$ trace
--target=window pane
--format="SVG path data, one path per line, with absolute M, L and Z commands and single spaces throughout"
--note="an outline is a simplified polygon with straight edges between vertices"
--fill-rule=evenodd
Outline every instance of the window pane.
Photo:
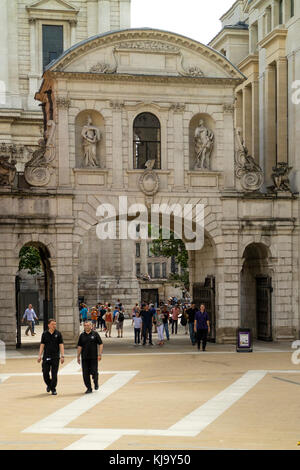
M 136 276 L 140 276 L 141 272 L 140 265 L 141 267 L 140 263 L 136 263 Z
M 136 257 L 140 257 L 140 243 L 136 243 Z
M 150 263 L 148 263 L 148 273 L 150 277 L 154 277 L 152 275 L 152 264 Z
M 167 263 L 162 263 L 162 276 L 164 279 L 167 278 Z
M 43 45 L 43 69 L 53 60 L 59 57 L 63 52 L 63 26 L 47 25 L 42 25 Z
M 154 277 L 156 278 L 160 278 L 160 263 L 154 263 Z
M 147 245 L 148 251 L 148 257 L 152 257 L 153 256 L 152 249 L 152 243 L 148 243 Z
M 148 160 L 155 160 L 154 168 L 159 169 L 161 168 L 161 133 L 159 120 L 152 113 L 143 113 L 135 118 L 133 129 L 133 141 L 134 163 L 134 167 L 138 169 L 145 169 L 145 165 Z

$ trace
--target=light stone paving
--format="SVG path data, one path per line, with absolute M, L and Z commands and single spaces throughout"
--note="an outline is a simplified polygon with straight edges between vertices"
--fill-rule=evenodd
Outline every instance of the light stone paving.
M 0 436 L 0 449 L 92 449 L 105 450 L 181 449 L 185 450 L 206 449 L 296 449 L 300 438 L 300 415 L 298 403 L 300 380 L 300 366 L 292 363 L 292 351 L 287 344 L 260 344 L 254 347 L 254 352 L 249 354 L 237 354 L 231 346 L 209 344 L 206 353 L 195 351 L 182 331 L 177 338 L 173 338 L 161 349 L 157 347 L 135 348 L 131 342 L 131 338 L 123 338 L 122 346 L 115 340 L 104 339 L 104 355 L 100 365 L 100 390 L 89 396 L 84 395 L 85 388 L 73 350 L 67 350 L 66 362 L 60 369 L 56 398 L 46 393 L 41 374 L 41 366 L 36 361 L 35 348 L 20 350 L 17 355 L 10 350 L 5 365 L 0 366 L 0 397 L 2 405 L 2 414 Z

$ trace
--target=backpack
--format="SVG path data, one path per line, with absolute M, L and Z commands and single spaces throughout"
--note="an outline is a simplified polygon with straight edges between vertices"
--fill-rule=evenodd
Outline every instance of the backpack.
M 181 325 L 184 326 L 187 324 L 187 320 L 184 314 L 182 314 L 181 319 Z
M 121 312 L 120 312 L 118 317 L 118 321 L 120 322 L 124 321 L 124 314 Z

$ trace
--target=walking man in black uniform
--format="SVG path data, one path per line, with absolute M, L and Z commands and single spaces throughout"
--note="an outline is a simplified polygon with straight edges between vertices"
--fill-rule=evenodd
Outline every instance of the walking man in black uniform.
M 77 360 L 79 365 L 82 361 L 82 367 L 83 377 L 84 383 L 87 389 L 85 393 L 87 394 L 92 392 L 91 380 L 90 376 L 92 376 L 94 382 L 95 390 L 99 390 L 98 371 L 98 361 L 101 360 L 103 348 L 103 344 L 100 336 L 97 332 L 92 330 L 92 325 L 90 321 L 85 321 L 84 326 L 84 331 L 79 337 L 77 353 Z
M 64 349 L 63 338 L 60 332 L 56 328 L 56 321 L 53 319 L 48 319 L 48 330 L 43 333 L 41 339 L 38 361 L 40 364 L 43 354 L 43 361 L 42 365 L 43 377 L 45 382 L 47 386 L 47 392 L 52 392 L 52 395 L 57 395 L 56 389 L 57 383 L 57 377 L 59 366 L 60 356 L 61 354 L 61 364 L 65 363 L 64 362 Z M 51 379 L 50 376 L 50 370 L 51 372 Z

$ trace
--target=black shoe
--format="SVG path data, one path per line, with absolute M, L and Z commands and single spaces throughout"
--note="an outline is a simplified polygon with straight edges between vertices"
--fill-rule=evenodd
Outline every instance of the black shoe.
M 97 384 L 95 384 L 95 388 L 94 386 L 95 390 L 98 390 L 99 389 L 99 385 Z
M 153 346 L 153 343 L 151 342 L 150 341 L 149 345 Z
M 48 385 L 46 390 L 48 394 L 51 390 L 50 386 L 49 387 Z
M 92 393 L 92 389 L 87 389 L 87 392 L 86 390 L 85 394 L 89 394 Z
M 52 390 L 52 395 L 57 395 L 57 394 L 56 390 Z

